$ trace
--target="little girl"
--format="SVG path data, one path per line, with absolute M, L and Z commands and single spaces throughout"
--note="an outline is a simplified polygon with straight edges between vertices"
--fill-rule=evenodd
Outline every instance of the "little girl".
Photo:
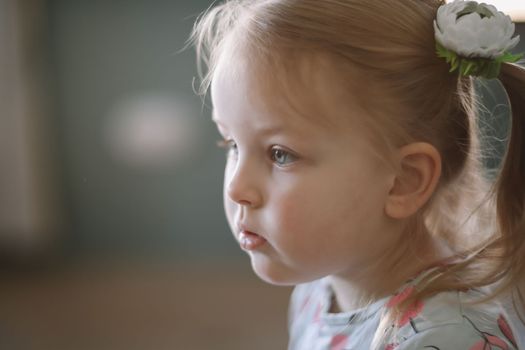
M 345 349 L 440 349 L 444 350 L 489 349 L 524 349 L 522 316 L 525 284 L 525 70 L 515 63 L 520 57 L 509 52 L 518 42 L 511 19 L 490 5 L 460 0 L 447 4 L 440 0 L 230 0 L 207 11 L 197 22 L 192 38 L 199 58 L 209 67 L 201 85 L 203 95 L 210 86 L 214 117 L 228 154 L 223 188 L 226 217 L 236 240 L 249 256 L 254 272 L 263 280 L 276 285 L 295 285 L 289 312 L 290 350 Z M 508 95 L 511 124 L 506 153 L 495 177 L 482 164 L 488 150 L 478 129 L 480 110 L 473 83 L 497 77 Z

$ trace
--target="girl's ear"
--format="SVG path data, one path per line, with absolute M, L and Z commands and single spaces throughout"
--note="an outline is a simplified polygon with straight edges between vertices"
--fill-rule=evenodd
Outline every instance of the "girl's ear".
M 406 218 L 412 215 L 426 203 L 434 191 L 438 182 L 441 172 L 441 157 L 437 149 L 429 143 L 417 142 L 402 146 L 398 151 L 398 170 L 386 200 L 385 207 L 385 213 L 390 217 L 396 219 Z

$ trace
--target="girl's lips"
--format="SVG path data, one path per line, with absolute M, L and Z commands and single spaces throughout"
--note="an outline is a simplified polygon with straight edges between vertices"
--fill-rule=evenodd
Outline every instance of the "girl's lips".
M 248 251 L 254 250 L 265 244 L 267 242 L 266 239 L 252 232 L 243 230 L 244 231 L 240 231 L 239 238 L 239 242 L 242 249 Z

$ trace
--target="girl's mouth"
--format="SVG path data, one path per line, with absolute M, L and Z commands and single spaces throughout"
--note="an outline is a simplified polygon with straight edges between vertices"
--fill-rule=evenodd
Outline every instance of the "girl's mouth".
M 242 249 L 246 251 L 251 251 L 256 249 L 260 247 L 266 243 L 267 241 L 266 239 L 252 232 L 244 230 L 240 232 L 239 237 L 239 242 Z

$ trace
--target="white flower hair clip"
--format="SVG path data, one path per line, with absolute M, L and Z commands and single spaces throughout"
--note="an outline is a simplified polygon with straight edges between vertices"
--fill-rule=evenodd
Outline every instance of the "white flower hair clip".
M 434 24 L 436 47 L 438 56 L 444 58 L 451 66 L 450 72 L 458 70 L 462 76 L 478 76 L 490 79 L 498 77 L 501 68 L 501 64 L 507 62 L 511 63 L 516 62 L 523 57 L 523 54 L 512 55 L 509 51 L 519 43 L 519 36 L 514 36 L 515 26 L 509 16 L 497 10 L 494 6 L 474 1 L 455 0 L 451 3 L 445 4 L 439 7 Z

